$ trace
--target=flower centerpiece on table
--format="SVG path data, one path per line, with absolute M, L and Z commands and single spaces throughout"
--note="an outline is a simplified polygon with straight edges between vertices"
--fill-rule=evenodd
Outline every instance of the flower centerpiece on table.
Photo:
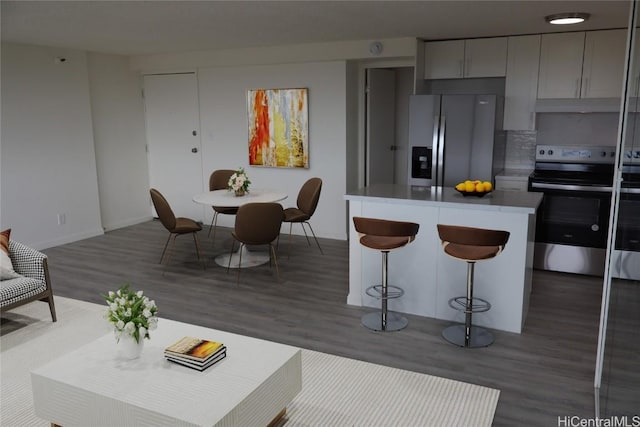
M 133 337 L 135 341 L 139 343 L 143 338 L 150 338 L 149 331 L 156 329 L 158 320 L 157 316 L 157 307 L 154 301 L 143 295 L 143 291 L 134 291 L 129 289 L 129 284 L 124 284 L 116 292 L 110 291 L 107 296 L 103 296 L 109 307 L 105 313 L 105 318 L 114 325 L 114 331 L 117 342 L 125 334 Z
M 241 196 L 249 192 L 249 185 L 251 182 L 243 168 L 239 168 L 234 174 L 232 174 L 228 182 L 228 190 L 235 192 L 236 196 Z

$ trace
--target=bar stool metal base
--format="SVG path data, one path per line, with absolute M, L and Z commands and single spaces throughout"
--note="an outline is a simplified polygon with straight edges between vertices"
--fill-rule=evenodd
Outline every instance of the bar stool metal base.
M 494 341 L 493 335 L 487 330 L 483 328 L 471 325 L 469 342 L 465 344 L 465 325 L 460 324 L 451 326 L 443 330 L 442 335 L 444 339 L 453 344 L 462 347 L 472 348 L 485 347 L 491 345 Z
M 362 325 L 371 330 L 376 331 L 396 331 L 404 329 L 408 324 L 408 320 L 404 317 L 394 312 L 387 312 L 386 319 L 386 325 L 383 324 L 382 316 L 382 312 L 373 312 L 365 315 L 361 318 Z

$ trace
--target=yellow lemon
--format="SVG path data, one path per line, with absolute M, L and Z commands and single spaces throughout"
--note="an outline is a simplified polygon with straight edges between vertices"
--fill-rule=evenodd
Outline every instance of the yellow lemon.
M 484 192 L 485 190 L 484 185 L 480 182 L 478 182 L 475 186 L 476 193 L 477 192 Z
M 457 184 L 455 188 L 459 191 L 465 191 L 466 187 L 465 183 L 460 183 L 458 184 Z
M 486 181 L 484 182 L 483 183 L 484 191 L 488 192 L 492 191 L 492 186 L 491 182 Z
M 473 183 L 472 181 L 468 180 L 464 181 L 464 183 L 465 185 Z
M 475 186 L 472 181 L 471 183 L 470 181 L 467 183 L 465 183 L 465 191 L 468 192 L 474 192 L 475 190 Z

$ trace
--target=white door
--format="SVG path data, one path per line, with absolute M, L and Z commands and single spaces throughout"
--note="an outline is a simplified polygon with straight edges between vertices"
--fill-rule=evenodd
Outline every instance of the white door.
M 193 196 L 204 191 L 203 183 L 197 78 L 194 73 L 150 75 L 144 76 L 144 91 L 146 130 L 148 149 L 149 177 L 150 186 L 163 194 L 171 206 L 176 216 L 188 217 L 200 222 L 204 217 L 204 207 L 193 202 Z M 156 215 L 152 206 L 152 215 Z
M 394 184 L 395 144 L 395 71 L 387 69 L 367 69 L 367 76 L 366 134 L 367 162 L 367 176 L 366 185 L 377 184 Z

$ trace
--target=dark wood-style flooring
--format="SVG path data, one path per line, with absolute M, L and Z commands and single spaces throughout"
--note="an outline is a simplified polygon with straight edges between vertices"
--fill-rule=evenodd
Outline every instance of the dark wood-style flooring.
M 308 246 L 303 236 L 295 236 L 289 259 L 287 255 L 287 236 L 282 234 L 279 249 L 280 282 L 276 282 L 275 272 L 268 264 L 241 270 L 240 285 L 236 285 L 236 269 L 230 272 L 211 261 L 212 256 L 229 250 L 231 243 L 230 229 L 219 228 L 214 246 L 206 236 L 207 227 L 199 234 L 209 262 L 205 270 L 196 260 L 193 240 L 189 235 L 178 237 L 175 251 L 166 270 L 158 262 L 168 234 L 159 222 L 151 221 L 109 232 L 104 235 L 48 249 L 50 271 L 55 295 L 103 304 L 102 295 L 126 282 L 155 299 L 163 317 L 361 360 L 491 387 L 501 391 L 494 422 L 495 426 L 556 426 L 560 415 L 592 417 L 594 412 L 594 374 L 602 282 L 600 278 L 539 271 L 535 272 L 530 308 L 523 334 L 495 331 L 496 342 L 488 348 L 464 349 L 453 346 L 442 340 L 441 331 L 449 322 L 409 315 L 409 328 L 395 333 L 374 333 L 360 326 L 360 316 L 370 310 L 346 305 L 348 282 L 348 242 L 321 238 L 324 256 L 315 245 Z

